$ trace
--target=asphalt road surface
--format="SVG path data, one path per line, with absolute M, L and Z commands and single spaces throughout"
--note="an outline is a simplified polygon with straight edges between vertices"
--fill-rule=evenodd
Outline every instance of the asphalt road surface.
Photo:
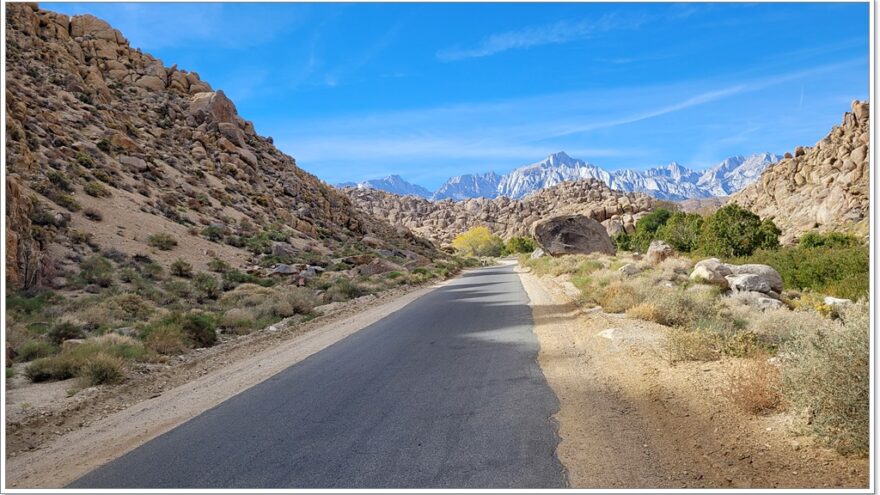
M 566 486 L 564 471 L 554 452 L 559 439 L 551 417 L 559 405 L 536 362 L 538 347 L 527 297 L 511 265 L 475 270 L 429 293 L 396 312 L 232 398 L 70 484 L 74 488 L 382 488 L 386 487 L 433 488 L 549 488 Z

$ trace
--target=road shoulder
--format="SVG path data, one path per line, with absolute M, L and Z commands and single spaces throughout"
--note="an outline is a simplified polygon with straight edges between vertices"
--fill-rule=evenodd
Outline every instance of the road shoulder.
M 748 415 L 734 408 L 723 396 L 724 383 L 736 360 L 671 364 L 663 358 L 661 344 L 666 330 L 661 325 L 602 312 L 600 308 L 583 311 L 551 277 L 537 277 L 518 269 L 532 306 L 536 333 L 541 345 L 538 361 L 561 406 L 557 416 L 560 440 L 557 455 L 566 468 L 572 488 L 699 488 L 867 487 L 868 460 L 845 457 L 816 445 L 807 437 L 798 437 L 790 431 L 791 418 L 784 413 L 765 416 Z

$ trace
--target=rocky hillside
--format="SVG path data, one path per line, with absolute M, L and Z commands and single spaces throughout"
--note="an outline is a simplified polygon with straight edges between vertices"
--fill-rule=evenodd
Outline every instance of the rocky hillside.
M 636 221 L 643 212 L 652 210 L 654 203 L 652 197 L 639 193 L 624 193 L 610 189 L 601 181 L 593 178 L 570 182 L 565 182 L 554 187 L 542 190 L 521 200 L 502 197 L 493 199 L 475 198 L 462 201 L 444 200 L 434 202 L 412 196 L 403 197 L 377 190 L 348 188 L 344 190 L 355 203 L 369 213 L 385 217 L 394 225 L 408 228 L 418 234 L 442 244 L 448 243 L 457 235 L 475 226 L 486 226 L 496 234 L 505 237 L 529 235 L 531 224 L 551 215 L 580 213 L 587 215 L 603 224 L 611 235 L 624 231 L 632 232 Z
M 63 284 L 64 275 L 76 271 L 82 258 L 97 250 L 116 257 L 146 256 L 166 267 L 178 257 L 202 270 L 214 257 L 238 267 L 264 261 L 264 256 L 314 262 L 336 255 L 366 252 L 381 245 L 414 260 L 433 253 L 429 243 L 360 211 L 345 196 L 299 168 L 293 159 L 273 147 L 272 139 L 256 135 L 253 124 L 239 116 L 233 103 L 194 73 L 171 67 L 129 45 L 124 35 L 100 19 L 87 15 L 70 18 L 29 4 L 8 4 L 6 37 L 7 223 L 7 275 L 11 287 L 32 287 L 44 283 Z M 178 245 L 171 251 L 158 247 L 168 237 Z
M 851 231 L 861 235 L 867 235 L 869 224 L 869 103 L 853 101 L 852 111 L 845 114 L 841 125 L 836 127 L 813 147 L 797 147 L 793 153 L 786 153 L 784 159 L 764 172 L 758 181 L 731 197 L 730 201 L 737 203 L 763 217 L 772 217 L 783 232 L 782 241 L 791 241 L 806 231 L 817 229 L 821 231 Z

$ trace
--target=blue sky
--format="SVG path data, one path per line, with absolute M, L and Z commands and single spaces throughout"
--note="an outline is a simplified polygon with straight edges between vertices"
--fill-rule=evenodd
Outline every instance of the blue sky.
M 109 21 L 136 46 L 179 68 L 196 71 L 216 89 L 223 89 L 260 134 L 269 136 L 303 168 L 331 183 L 375 178 L 394 173 L 432 189 L 452 175 L 493 170 L 501 174 L 560 150 L 608 169 L 652 167 L 674 161 L 693 168 L 706 168 L 729 156 L 766 151 L 782 153 L 800 145 L 812 145 L 837 124 L 853 99 L 867 99 L 869 87 L 869 4 L 135 4 L 42 4 L 44 8 L 71 14 L 90 13 Z

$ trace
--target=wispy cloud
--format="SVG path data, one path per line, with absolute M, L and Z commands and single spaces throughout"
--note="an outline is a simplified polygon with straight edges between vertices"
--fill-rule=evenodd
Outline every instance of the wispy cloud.
M 646 22 L 646 17 L 637 15 L 624 17 L 616 14 L 605 14 L 596 19 L 584 19 L 575 22 L 563 20 L 548 24 L 527 27 L 522 29 L 492 34 L 471 47 L 455 47 L 437 51 L 437 57 L 443 61 L 452 61 L 470 58 L 484 57 L 514 49 L 523 49 L 542 45 L 566 43 L 589 38 L 601 33 L 622 29 L 632 29 L 637 28 Z

